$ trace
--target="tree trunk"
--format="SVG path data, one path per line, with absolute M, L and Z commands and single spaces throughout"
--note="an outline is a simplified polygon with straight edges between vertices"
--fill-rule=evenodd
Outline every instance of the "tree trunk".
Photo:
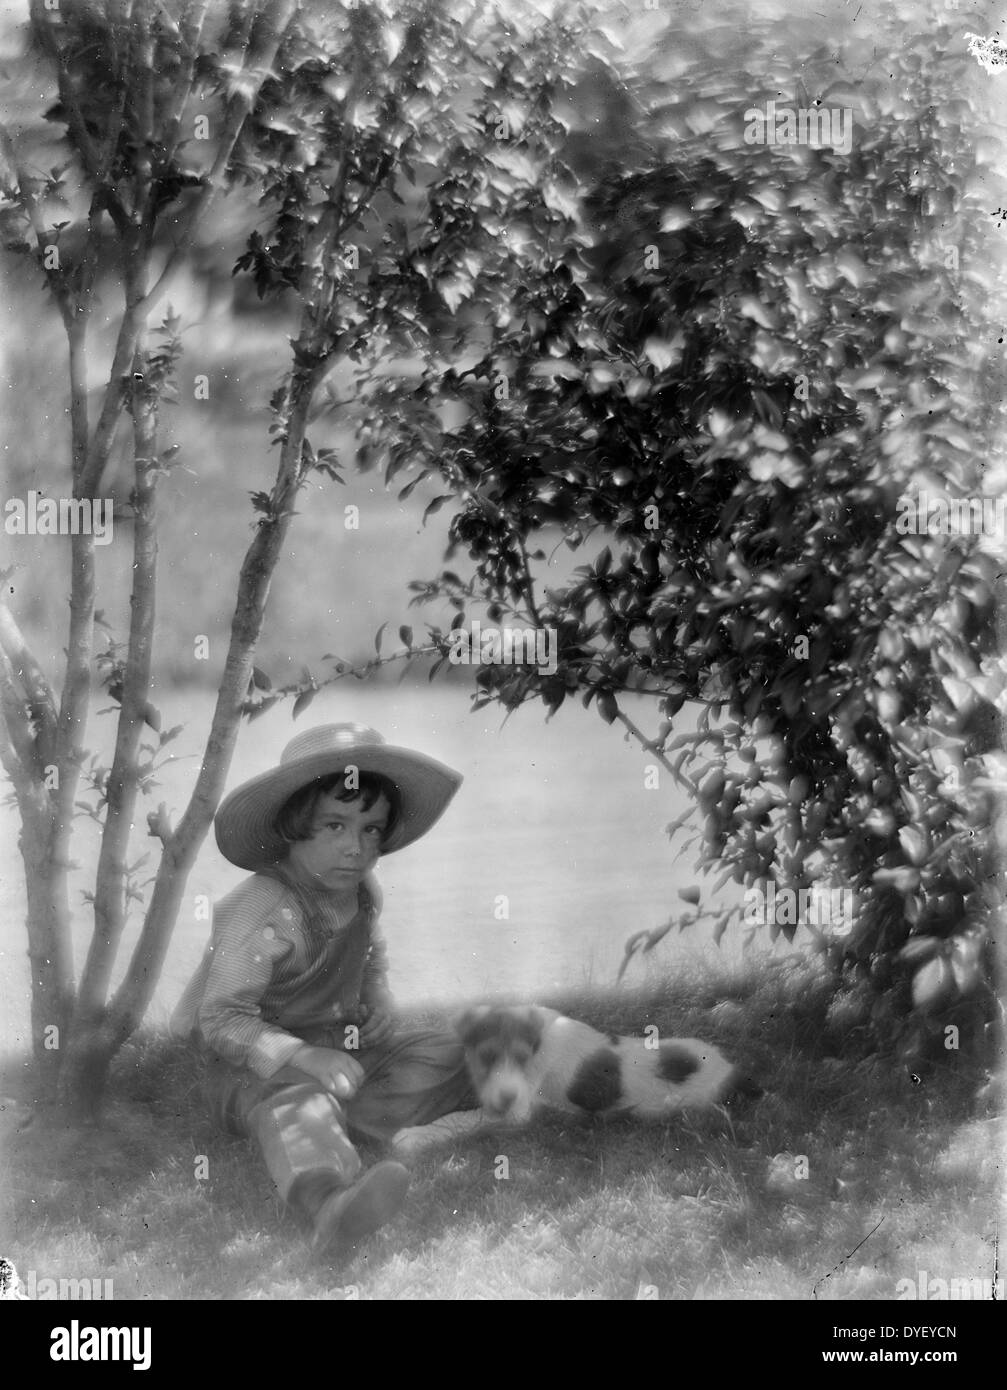
M 138 762 L 150 690 L 155 614 L 157 549 L 156 487 L 157 397 L 151 392 L 135 392 L 132 407 L 134 419 L 134 485 L 131 497 L 134 511 L 133 573 L 128 644 L 113 760 L 106 788 L 106 813 L 97 868 L 94 904 L 94 928 L 78 994 L 77 1021 L 86 1025 L 103 1013 L 118 945 L 126 923 L 128 851 L 138 792 Z M 136 367 L 144 361 L 139 346 Z
M 59 1071 L 58 1097 L 64 1120 L 72 1125 L 91 1125 L 99 1122 L 111 1061 L 128 1035 L 116 1036 L 110 1021 L 106 1016 L 77 1023 L 72 1032 L 70 1043 Z
M 52 823 L 42 794 L 36 813 L 23 820 L 19 843 L 25 873 L 27 908 L 26 920 L 31 980 L 31 1022 L 32 1050 L 40 1070 L 41 1089 L 46 1096 L 54 1096 L 63 1051 L 69 1039 L 74 996 L 71 963 L 65 959 L 63 923 L 69 920 L 67 869 L 51 855 Z
M 49 780 L 59 771 L 53 761 L 57 718 L 53 692 L 30 652 L 9 610 L 0 601 L 0 760 L 13 786 L 21 820 L 19 846 L 25 873 L 33 1051 L 42 1069 L 42 1089 L 49 1092 L 54 1087 L 62 1047 L 68 1039 L 73 986 L 66 859 L 53 852 L 56 805 Z
M 282 447 L 273 498 L 273 517 L 259 525 L 242 563 L 228 653 L 200 772 L 192 796 L 176 830 L 165 835 L 163 852 L 139 940 L 124 979 L 103 1016 L 79 1017 L 61 1068 L 59 1089 L 68 1114 L 78 1121 L 93 1121 L 98 1114 L 113 1057 L 141 1023 L 160 975 L 191 870 L 220 801 L 237 738 L 272 579 L 293 515 L 293 503 L 303 481 L 303 445 L 311 399 L 327 369 L 321 364 L 300 376 L 295 384 L 287 434 Z

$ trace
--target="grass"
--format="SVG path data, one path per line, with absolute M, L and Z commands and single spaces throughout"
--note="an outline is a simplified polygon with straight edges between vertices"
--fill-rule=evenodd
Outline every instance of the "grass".
M 489 1132 L 418 1157 L 405 1213 L 340 1269 L 313 1263 L 301 1235 L 285 1215 L 251 1145 L 216 1134 L 202 1112 L 198 1059 L 158 1036 L 136 1038 L 120 1057 L 104 1124 L 87 1132 L 56 1129 L 42 1112 L 8 1140 L 0 1202 L 0 1248 L 26 1277 L 112 1278 L 116 1298 L 497 1300 L 504 1299 L 892 1299 L 899 1279 L 992 1277 L 997 1200 L 1002 1191 L 999 1120 L 975 1097 L 983 1078 L 977 1066 L 955 1056 L 914 1076 L 894 1059 L 844 1056 L 844 1038 L 830 1022 L 828 981 L 800 959 L 670 980 L 659 994 L 545 999 L 603 1028 L 635 1031 L 654 1021 L 664 1034 L 706 1036 L 749 1067 L 767 1091 L 737 1111 L 682 1117 L 667 1125 L 576 1123 L 548 1115 L 526 1130 Z M 29 1073 L 11 1058 L 0 1086 L 14 1095 Z M 807 1158 L 808 1178 L 793 1176 L 801 1155 Z

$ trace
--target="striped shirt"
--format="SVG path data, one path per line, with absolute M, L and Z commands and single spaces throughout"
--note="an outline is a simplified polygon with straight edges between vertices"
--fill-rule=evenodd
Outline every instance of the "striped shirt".
M 290 880 L 281 865 L 269 874 L 256 872 L 214 905 L 211 943 L 172 1016 L 171 1029 L 176 1034 L 192 1037 L 232 1063 L 245 1066 L 266 1080 L 286 1064 L 304 1044 L 302 1033 L 330 1029 L 338 1035 L 341 1024 L 362 1022 L 361 1011 L 387 995 L 387 960 L 384 942 L 375 924 L 381 904 L 380 888 L 369 874 L 360 885 L 357 914 L 349 924 L 339 918 L 331 892 Z

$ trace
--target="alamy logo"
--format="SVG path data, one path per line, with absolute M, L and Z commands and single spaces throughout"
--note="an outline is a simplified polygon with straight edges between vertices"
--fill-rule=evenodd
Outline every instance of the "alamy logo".
M 546 675 L 556 674 L 557 666 L 557 633 L 555 628 L 503 628 L 482 627 L 476 619 L 471 626 L 471 633 L 459 627 L 448 634 L 448 659 L 452 664 L 491 665 L 538 665 Z
M 837 936 L 847 935 L 852 931 L 854 920 L 854 897 L 852 889 L 835 888 L 824 884 L 816 884 L 809 888 L 778 888 L 774 880 L 769 880 L 766 888 L 757 885 L 745 891 L 745 908 L 743 920 L 746 925 L 805 925 L 820 928 Z
M 897 534 L 938 535 L 981 535 L 1000 538 L 1007 536 L 1007 498 L 986 496 L 959 498 L 933 497 L 921 491 L 915 498 L 907 494 L 900 496 L 897 503 L 898 513 L 896 528 Z
M 64 1278 L 38 1277 L 35 1270 L 28 1270 L 25 1282 L 25 1291 L 28 1298 L 40 1301 L 61 1300 L 111 1301 L 114 1297 L 112 1278 Z
M 994 1281 L 987 1278 L 953 1278 L 949 1280 L 935 1276 L 930 1276 L 926 1270 L 919 1270 L 916 1281 L 906 1278 L 898 1281 L 896 1287 L 896 1298 L 900 1300 L 991 1300 L 1004 1301 L 1004 1282 L 1001 1278 Z
M 151 1364 L 151 1329 L 147 1327 L 106 1327 L 82 1326 L 77 1319 L 71 1321 L 68 1327 L 60 1326 L 52 1328 L 50 1358 L 55 1361 L 132 1361 L 134 1370 L 148 1370 Z
M 114 499 L 66 498 L 49 498 L 34 489 L 29 491 L 27 499 L 11 498 L 4 504 L 6 535 L 64 535 L 91 534 L 96 545 L 105 545 L 112 541 Z
M 825 107 L 795 108 L 777 105 L 775 100 L 769 99 L 762 110 L 753 106 L 744 112 L 746 125 L 744 136 L 746 143 L 771 145 L 798 144 L 819 148 L 830 147 L 837 152 L 849 154 L 852 148 L 853 128 L 853 113 L 851 108 L 829 108 Z

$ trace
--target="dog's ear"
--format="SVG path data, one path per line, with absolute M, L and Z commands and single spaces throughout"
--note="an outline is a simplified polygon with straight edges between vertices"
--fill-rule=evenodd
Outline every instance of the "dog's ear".
M 490 1006 L 485 1004 L 471 1006 L 455 1019 L 453 1026 L 456 1034 L 462 1042 L 466 1042 L 478 1024 L 490 1011 Z

